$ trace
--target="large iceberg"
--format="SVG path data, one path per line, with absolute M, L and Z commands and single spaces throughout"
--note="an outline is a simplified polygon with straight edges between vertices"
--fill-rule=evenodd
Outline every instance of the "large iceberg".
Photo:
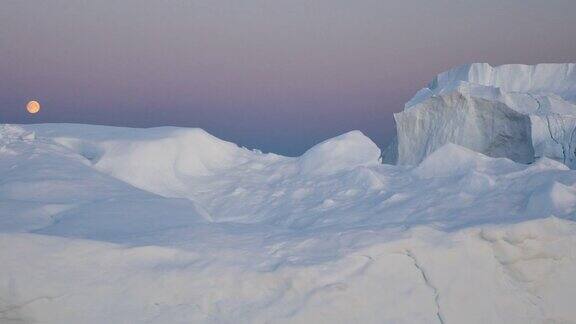
M 427 156 L 447 143 L 457 144 L 492 157 L 505 157 L 521 163 L 532 163 L 536 157 L 548 157 L 562 162 L 571 167 L 576 168 L 576 63 L 527 65 L 513 64 L 493 67 L 485 63 L 475 63 L 461 66 L 439 74 L 428 86 L 418 91 L 412 99 L 406 103 L 404 110 L 394 115 L 397 128 L 397 137 L 383 155 L 385 162 L 413 165 L 419 163 Z

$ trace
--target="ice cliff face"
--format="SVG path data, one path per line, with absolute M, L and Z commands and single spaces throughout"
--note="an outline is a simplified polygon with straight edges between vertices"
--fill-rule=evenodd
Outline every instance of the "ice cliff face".
M 397 127 L 397 137 L 394 142 L 384 153 L 384 161 L 401 164 L 417 164 L 428 155 L 446 143 L 454 143 L 493 157 L 506 157 L 518 162 L 529 163 L 536 158 L 545 156 L 561 161 L 574 169 L 576 165 L 576 64 L 541 64 L 532 66 L 515 64 L 493 67 L 487 64 L 476 63 L 458 67 L 438 75 L 426 88 L 422 89 L 405 105 L 405 110 L 394 115 Z
M 460 145 L 493 157 L 507 157 L 515 161 L 526 163 L 532 162 L 534 158 L 534 152 L 531 140 L 530 118 L 502 103 L 464 95 L 458 91 L 445 95 L 431 98 L 411 109 L 395 115 L 398 132 L 398 144 L 399 161 L 403 164 L 417 164 L 431 153 L 447 143 L 452 143 Z

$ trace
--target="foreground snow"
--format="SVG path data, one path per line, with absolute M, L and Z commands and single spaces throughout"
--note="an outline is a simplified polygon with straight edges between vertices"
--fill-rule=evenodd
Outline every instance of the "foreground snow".
M 528 165 L 488 157 L 451 143 L 432 153 L 417 167 L 383 165 L 378 162 L 379 151 L 372 141 L 357 131 L 320 143 L 300 157 L 292 158 L 250 151 L 218 139 L 201 130 L 176 128 L 134 129 L 96 126 L 50 124 L 0 127 L 0 322 L 82 323 L 299 322 L 433 323 L 548 322 L 566 323 L 576 320 L 572 299 L 576 294 L 576 222 L 576 172 L 546 157 Z

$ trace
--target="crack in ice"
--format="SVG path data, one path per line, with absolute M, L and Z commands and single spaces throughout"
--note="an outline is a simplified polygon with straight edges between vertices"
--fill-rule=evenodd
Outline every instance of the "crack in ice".
M 427 275 L 425 270 L 420 263 L 414 254 L 410 250 L 406 250 L 403 254 L 411 259 L 415 267 L 420 273 L 425 283 L 433 292 L 434 296 L 434 300 L 437 310 L 436 315 L 438 319 L 440 324 L 444 324 L 445 323 L 442 315 L 439 300 L 440 297 L 438 288 L 431 282 L 428 275 Z

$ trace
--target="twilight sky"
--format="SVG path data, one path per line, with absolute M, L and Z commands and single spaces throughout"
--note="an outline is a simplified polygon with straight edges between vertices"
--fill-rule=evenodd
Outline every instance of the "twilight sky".
M 404 103 L 436 74 L 453 66 L 471 62 L 505 63 L 576 62 L 576 1 L 570 0 L 179 0 L 1 0 L 0 5 L 0 123 L 78 122 L 142 127 L 168 125 L 201 127 L 221 138 L 253 148 L 289 155 L 298 155 L 317 142 L 353 129 L 360 129 L 383 148 L 394 132 L 392 113 L 401 110 Z M 34 116 L 26 114 L 24 107 L 30 98 L 42 102 L 42 112 Z

